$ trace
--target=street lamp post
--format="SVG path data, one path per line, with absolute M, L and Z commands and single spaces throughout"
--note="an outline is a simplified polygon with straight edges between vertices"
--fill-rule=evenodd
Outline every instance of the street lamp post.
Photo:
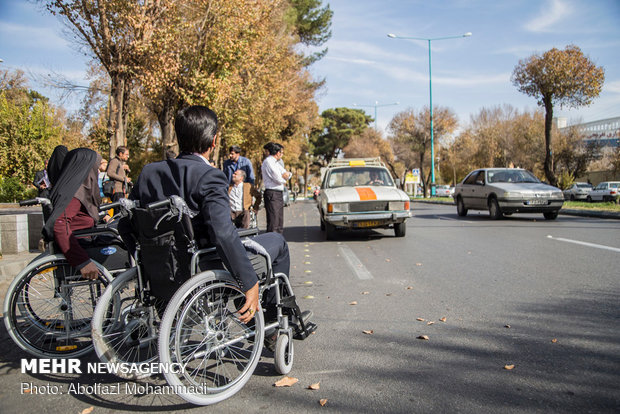
M 391 38 L 400 39 L 423 40 L 428 41 L 429 67 L 429 79 L 430 113 L 430 127 L 431 149 L 431 196 L 435 196 L 435 185 L 434 162 L 434 144 L 433 121 L 432 87 L 431 52 L 431 41 L 436 40 L 442 40 L 473 36 L 471 32 L 468 32 L 464 34 L 456 36 L 452 36 L 432 38 L 412 37 L 404 37 L 393 34 L 386 35 Z M 423 166 L 419 167 L 423 169 Z
M 375 116 L 374 118 L 375 130 L 377 130 L 377 108 L 380 107 L 397 105 L 400 103 L 398 102 L 386 104 L 379 104 L 376 100 L 374 105 L 359 105 L 355 103 L 354 102 L 353 106 L 360 107 L 374 107 L 374 112 Z

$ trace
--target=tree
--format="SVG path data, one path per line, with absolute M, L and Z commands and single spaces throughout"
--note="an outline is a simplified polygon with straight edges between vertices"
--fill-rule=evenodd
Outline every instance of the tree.
M 392 141 L 403 146 L 412 153 L 417 155 L 419 164 L 421 182 L 425 192 L 428 187 L 430 176 L 425 174 L 426 162 L 426 153 L 430 148 L 430 112 L 428 107 L 426 107 L 418 112 L 410 109 L 397 113 L 390 122 L 388 126 Z M 434 136 L 434 144 L 437 145 L 454 131 L 458 124 L 456 116 L 450 109 L 443 107 L 436 107 L 433 112 Z M 407 165 L 407 169 L 414 167 L 414 165 Z
M 52 14 L 60 16 L 74 35 L 74 40 L 92 55 L 96 61 L 104 67 L 110 81 L 110 90 L 109 113 L 107 125 L 107 136 L 110 142 L 110 157 L 114 156 L 115 147 L 127 143 L 124 129 L 127 119 L 126 110 L 135 73 L 139 72 L 140 64 L 144 61 L 145 52 L 149 47 L 154 29 L 167 12 L 167 0 L 146 0 L 137 2 L 133 0 L 55 0 L 46 3 L 46 7 Z
M 361 135 L 352 137 L 348 145 L 342 150 L 347 158 L 356 158 L 379 157 L 390 169 L 394 177 L 399 178 L 403 173 L 405 168 L 402 163 L 396 161 L 390 143 L 382 137 L 381 133 L 373 128 L 366 128 Z
M 340 107 L 341 108 L 327 109 L 321 115 L 323 125 L 321 130 L 315 131 L 312 141 L 315 148 L 315 155 L 323 157 L 327 163 L 334 157 L 336 157 L 343 148 L 347 146 L 352 136 L 359 135 L 368 127 L 372 120 L 363 110 Z
M 287 14 L 287 18 L 293 26 L 295 34 L 298 36 L 301 43 L 307 46 L 320 46 L 326 42 L 331 36 L 331 21 L 333 14 L 328 5 L 320 9 L 321 0 L 291 0 L 291 6 Z M 322 58 L 327 52 L 327 48 L 321 51 L 316 53 L 305 59 L 305 63 L 308 65 Z
M 552 49 L 540 55 L 536 54 L 519 61 L 513 72 L 511 80 L 520 92 L 538 99 L 538 104 L 545 108 L 545 154 L 544 171 L 548 181 L 553 185 L 557 184 L 553 163 L 552 129 L 553 109 L 555 105 L 571 107 L 577 107 L 591 104 L 592 100 L 600 94 L 604 80 L 604 69 L 595 65 L 588 57 L 583 54 L 580 48 L 574 45 L 569 45 L 564 50 Z
M 27 184 L 31 182 L 35 172 L 42 169 L 45 161 L 49 156 L 56 145 L 63 144 L 69 147 L 74 147 L 81 144 L 81 134 L 69 125 L 63 111 L 49 104 L 48 100 L 37 92 L 28 89 L 27 81 L 21 71 L 11 72 L 0 71 L 0 177 L 15 178 L 22 184 Z

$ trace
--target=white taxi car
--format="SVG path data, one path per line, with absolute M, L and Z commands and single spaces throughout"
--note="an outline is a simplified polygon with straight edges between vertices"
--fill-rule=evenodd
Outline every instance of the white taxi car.
M 378 157 L 365 159 L 337 159 L 332 161 L 324 171 L 321 189 L 317 199 L 317 205 L 319 210 L 321 230 L 325 230 L 327 239 L 332 239 L 336 231 L 340 229 L 348 229 L 393 228 L 396 237 L 404 237 L 406 233 L 406 219 L 411 217 L 409 197 L 405 192 L 397 188 L 388 170 Z

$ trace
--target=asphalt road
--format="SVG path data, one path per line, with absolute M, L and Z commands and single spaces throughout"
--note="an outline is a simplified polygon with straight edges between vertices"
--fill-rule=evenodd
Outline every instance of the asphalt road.
M 291 375 L 300 381 L 288 389 L 272 386 L 281 376 L 274 371 L 270 352 L 266 351 L 252 379 L 237 395 L 208 409 L 189 406 L 177 397 L 127 393 L 124 382 L 106 374 L 21 374 L 20 360 L 29 356 L 17 348 L 0 325 L 0 413 L 79 413 L 93 406 L 93 413 L 130 411 L 173 412 L 248 413 L 267 411 L 275 413 L 322 412 L 353 413 L 367 412 L 394 413 L 460 412 L 473 413 L 522 412 L 620 412 L 620 221 L 566 216 L 546 222 L 541 215 L 515 215 L 500 221 L 490 220 L 486 211 L 458 219 L 455 207 L 414 203 L 406 238 L 394 238 L 392 230 L 344 232 L 334 241 L 325 242 L 313 201 L 301 201 L 285 209 L 285 235 L 289 242 L 292 259 L 291 281 L 302 308 L 313 309 L 319 328 L 308 340 L 295 342 L 295 362 Z M 77 384 L 119 385 L 120 394 L 66 394 L 69 386 Z M 20 392 L 22 383 L 63 387 L 60 395 L 39 395 Z M 320 390 L 307 390 L 308 385 L 319 382 Z M 164 383 L 158 378 L 146 382 L 155 385 Z

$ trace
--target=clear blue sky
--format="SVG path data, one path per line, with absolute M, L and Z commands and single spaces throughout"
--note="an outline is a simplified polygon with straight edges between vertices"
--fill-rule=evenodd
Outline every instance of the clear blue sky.
M 384 0 L 333 0 L 328 3 L 334 12 L 328 55 L 310 68 L 314 76 L 326 79 L 326 87 L 316 97 L 321 110 L 342 106 L 400 103 L 396 106 L 378 107 L 378 125 L 382 130 L 396 112 L 409 108 L 419 109 L 429 104 L 427 43 L 423 41 L 389 39 L 387 33 L 403 36 L 431 38 L 473 33 L 472 37 L 437 41 L 432 42 L 433 104 L 450 107 L 464 125 L 483 107 L 508 104 L 522 110 L 536 108 L 536 100 L 519 93 L 510 81 L 510 76 L 519 59 L 557 47 L 562 49 L 569 44 L 575 44 L 598 65 L 605 69 L 606 81 L 600 97 L 589 107 L 570 110 L 556 109 L 556 115 L 567 117 L 569 122 L 588 121 L 620 116 L 620 0 Z M 86 84 L 85 71 L 88 59 L 68 42 L 57 18 L 48 14 L 33 2 L 21 0 L 0 0 L 0 56 L 3 68 L 21 68 L 32 78 L 45 78 L 50 73 L 60 73 L 77 83 Z M 57 93 L 32 80 L 31 86 L 49 96 L 57 103 Z M 76 109 L 78 101 L 63 102 L 68 109 Z M 373 117 L 374 107 L 363 107 Z

